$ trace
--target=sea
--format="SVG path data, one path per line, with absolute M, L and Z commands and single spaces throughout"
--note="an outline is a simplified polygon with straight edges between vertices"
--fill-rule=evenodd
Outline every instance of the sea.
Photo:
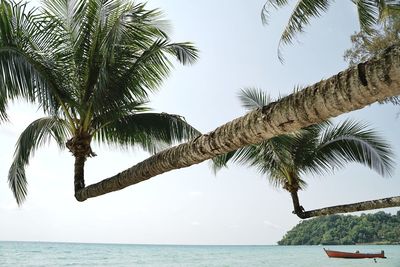
M 344 266 L 348 267 L 359 266 L 381 266 L 400 267 L 400 246 L 373 245 L 363 246 L 326 246 L 326 248 L 345 251 L 376 252 L 385 251 L 386 259 L 377 259 L 375 263 L 374 259 L 338 259 L 328 258 L 324 251 L 322 246 L 218 246 L 172 245 L 146 245 L 112 244 L 64 243 L 32 242 L 0 242 L 0 266 L 20 267 L 31 266 L 51 267 L 66 266 L 111 266 L 115 267 L 122 266 L 167 266 L 210 267 L 214 266 L 223 267 L 237 266 L 244 267 L 270 266 L 295 267 L 317 267 Z

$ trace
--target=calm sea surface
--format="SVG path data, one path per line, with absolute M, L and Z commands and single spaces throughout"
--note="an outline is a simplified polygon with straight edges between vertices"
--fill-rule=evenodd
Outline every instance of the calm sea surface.
M 87 244 L 69 243 L 25 242 L 0 242 L 0 266 L 10 266 L 14 267 L 33 266 L 53 267 L 64 266 L 183 266 L 252 266 L 316 267 L 343 266 L 349 267 L 356 266 L 383 266 L 400 267 L 400 246 L 329 246 L 330 249 L 336 249 L 345 251 L 376 252 L 384 249 L 387 259 L 378 259 L 376 264 L 372 259 L 353 260 L 349 259 L 331 259 L 326 256 L 321 246 L 196 246 L 148 245 Z

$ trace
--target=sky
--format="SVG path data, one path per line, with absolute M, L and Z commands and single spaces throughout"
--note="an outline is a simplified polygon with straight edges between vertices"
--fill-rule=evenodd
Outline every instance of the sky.
M 36 106 L 19 101 L 9 106 L 10 122 L 0 124 L 0 240 L 115 243 L 154 244 L 243 245 L 272 245 L 301 220 L 292 213 L 292 203 L 289 193 L 272 187 L 265 178 L 254 170 L 232 164 L 214 176 L 207 162 L 163 174 L 133 186 L 80 203 L 75 200 L 73 190 L 73 156 L 66 150 L 59 150 L 54 143 L 37 150 L 27 169 L 29 195 L 24 204 L 18 207 L 7 184 L 7 175 L 16 142 L 21 131 L 31 122 L 42 115 Z M 257 87 L 269 92 L 273 97 L 290 94 L 295 87 L 311 85 L 348 67 L 343 58 L 344 51 L 351 46 L 350 35 L 358 29 L 357 15 L 351 1 L 336 1 L 322 18 L 314 19 L 294 45 L 283 47 L 285 63 L 281 64 L 277 57 L 277 47 L 280 35 L 290 13 L 290 7 L 272 13 L 271 24 L 263 26 L 259 17 L 264 0 L 243 1 L 235 0 L 205 1 L 148 0 L 148 8 L 161 8 L 172 25 L 170 35 L 174 42 L 192 41 L 200 51 L 200 58 L 194 66 L 181 66 L 177 63 L 169 78 L 165 80 L 160 91 L 152 97 L 151 106 L 157 111 L 183 115 L 190 124 L 205 133 L 245 113 L 237 97 L 240 88 Z M 302 205 L 307 209 L 355 202 L 398 195 L 400 184 L 398 167 L 390 178 L 383 178 L 367 168 L 356 164 L 351 164 L 332 175 L 304 177 L 309 186 L 299 194 Z M 98 156 L 87 160 L 85 172 L 86 184 L 94 183 L 122 171 L 147 158 L 149 155 L 137 149 L 126 151 L 94 144 L 93 149 Z M 394 151 L 400 151 L 398 106 L 374 104 L 366 108 L 335 118 L 335 123 L 350 118 L 369 123 L 390 143 Z M 399 155 L 396 155 L 396 166 L 399 166 Z M 386 209 L 387 212 L 395 212 L 399 209 Z

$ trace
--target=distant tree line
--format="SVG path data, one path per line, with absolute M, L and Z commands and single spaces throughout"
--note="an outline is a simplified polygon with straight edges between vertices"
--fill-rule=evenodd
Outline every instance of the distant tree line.
M 359 216 L 350 215 L 346 216 L 342 215 L 334 215 L 316 218 L 301 222 L 292 229 L 286 233 L 282 240 L 278 241 L 278 245 L 349 245 L 366 243 L 385 244 L 400 244 L 400 210 L 395 216 L 384 212 L 380 212 L 373 214 L 363 214 Z

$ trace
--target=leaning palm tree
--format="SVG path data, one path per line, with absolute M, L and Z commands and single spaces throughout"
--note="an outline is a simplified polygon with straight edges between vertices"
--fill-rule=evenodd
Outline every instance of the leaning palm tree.
M 313 125 L 295 132 L 274 137 L 255 145 L 250 145 L 224 155 L 215 158 L 212 165 L 215 171 L 226 165 L 228 161 L 236 162 L 254 167 L 263 174 L 267 174 L 270 183 L 276 187 L 281 187 L 289 192 L 293 201 L 294 213 L 301 218 L 306 217 L 304 208 L 300 204 L 298 192 L 306 187 L 306 181 L 302 178 L 307 174 L 323 174 L 331 172 L 350 162 L 357 162 L 367 166 L 382 175 L 389 175 L 393 165 L 392 154 L 388 144 L 381 139 L 373 130 L 367 129 L 366 125 L 352 121 L 346 121 L 334 127 L 329 121 Z M 254 89 L 246 89 L 241 91 L 240 98 L 243 106 L 249 110 L 261 108 L 269 103 L 270 99 L 264 92 Z M 318 212 L 312 215 L 317 216 Z
M 199 132 L 188 124 L 181 116 L 164 113 L 153 113 L 148 107 L 149 94 L 156 91 L 170 71 L 172 64 L 170 60 L 174 58 L 184 64 L 193 63 L 197 57 L 197 49 L 190 43 L 172 43 L 164 29 L 166 25 L 159 10 L 147 10 L 144 4 L 137 4 L 132 1 L 114 0 L 42 0 L 43 9 L 27 11 L 26 5 L 5 0 L 0 0 L 0 85 L 1 95 L 6 95 L 11 98 L 21 96 L 37 102 L 47 116 L 31 123 L 22 133 L 17 142 L 13 161 L 8 176 L 9 184 L 18 204 L 22 203 L 27 194 L 27 183 L 25 169 L 34 151 L 51 139 L 55 140 L 59 147 L 69 149 L 75 158 L 74 181 L 75 196 L 85 187 L 84 178 L 84 165 L 87 158 L 95 155 L 91 148 L 92 140 L 122 147 L 138 146 L 152 153 L 156 152 L 170 144 L 197 136 Z
M 322 13 L 326 12 L 329 8 L 333 0 L 298 0 L 290 16 L 287 24 L 281 36 L 278 48 L 278 56 L 281 61 L 284 61 L 280 49 L 282 45 L 292 44 L 295 37 L 298 33 L 304 32 L 304 27 L 308 25 L 311 18 L 320 17 Z M 359 22 L 361 30 L 367 34 L 372 34 L 376 25 L 382 22 L 386 19 L 394 15 L 399 15 L 400 7 L 400 2 L 396 0 L 351 0 L 357 9 Z M 286 0 L 268 0 L 264 5 L 261 14 L 261 18 L 264 25 L 269 23 L 271 9 L 278 9 L 288 5 L 290 1 Z
M 296 131 L 314 124 L 320 123 L 339 115 L 359 109 L 388 97 L 400 94 L 400 46 L 396 45 L 387 49 L 381 54 L 355 67 L 348 68 L 324 80 L 318 82 L 268 105 L 257 109 L 222 125 L 209 132 L 183 144 L 162 151 L 116 174 L 90 185 L 79 191 L 79 199 L 83 201 L 125 188 L 147 180 L 158 175 L 174 170 L 191 166 L 235 150 L 248 145 L 256 144 L 275 136 Z M 400 206 L 400 196 L 367 201 L 326 208 L 324 213 L 321 209 L 314 211 L 307 211 L 307 215 L 318 213 L 327 215 L 339 212 L 351 212 Z

